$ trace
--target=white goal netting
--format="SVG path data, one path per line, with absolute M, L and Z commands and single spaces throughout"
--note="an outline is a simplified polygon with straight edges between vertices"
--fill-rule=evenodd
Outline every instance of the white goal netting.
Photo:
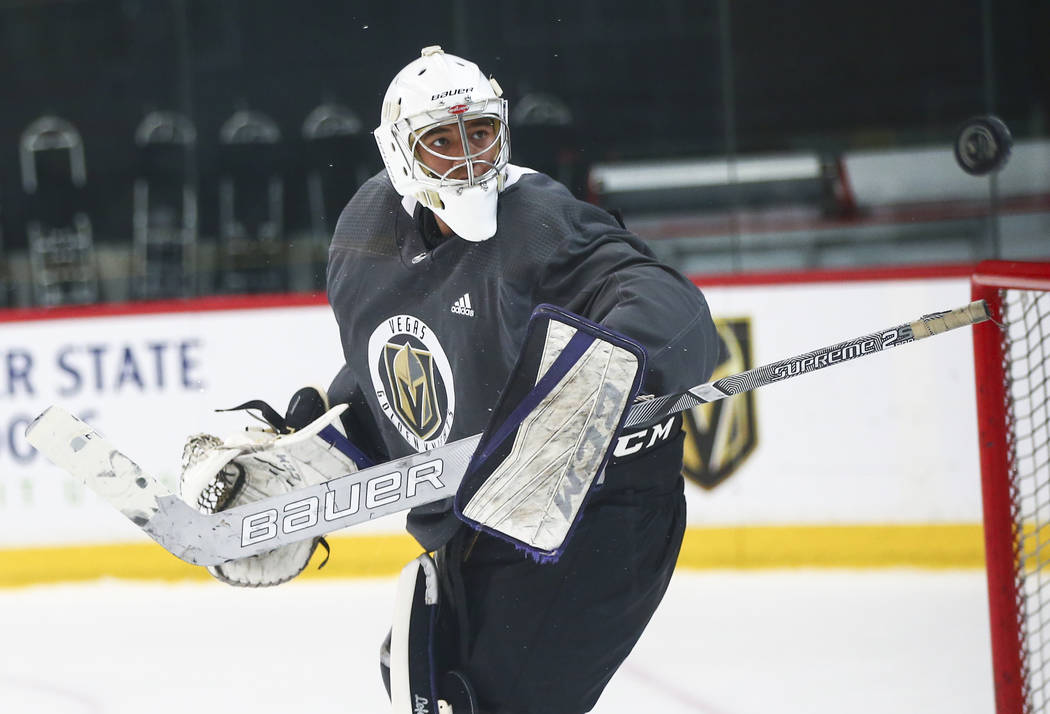
M 1027 712 L 1050 712 L 1050 558 L 1050 291 L 1006 289 L 1002 291 L 1003 305 L 1007 410 L 1007 439 L 1013 524 L 1018 558 L 1017 587 L 1023 685 Z

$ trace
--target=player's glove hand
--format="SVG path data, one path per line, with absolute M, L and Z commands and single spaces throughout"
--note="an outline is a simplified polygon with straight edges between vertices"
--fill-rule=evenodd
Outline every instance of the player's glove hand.
M 214 513 L 331 479 L 357 470 L 355 463 L 333 449 L 330 443 L 315 434 L 330 423 L 342 432 L 339 416 L 343 408 L 329 410 L 324 392 L 316 388 L 306 388 L 314 392 L 313 406 L 321 416 L 298 433 L 279 434 L 274 430 L 247 430 L 224 440 L 206 433 L 189 436 L 184 448 L 179 492 L 183 499 L 205 513 Z M 305 569 L 318 545 L 328 546 L 321 537 L 296 542 L 271 551 L 207 568 L 211 575 L 226 584 L 253 587 L 278 585 L 294 578 Z M 289 412 L 297 403 L 294 396 Z M 291 412 L 285 422 L 293 422 Z M 279 428 L 288 432 L 283 422 Z

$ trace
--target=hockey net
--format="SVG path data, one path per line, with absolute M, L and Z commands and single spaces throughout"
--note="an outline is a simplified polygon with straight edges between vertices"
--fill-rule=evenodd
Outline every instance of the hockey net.
M 996 706 L 998 714 L 1050 713 L 1050 263 L 1022 263 L 991 261 L 980 264 L 972 277 L 972 298 L 987 300 L 993 321 L 974 330 L 974 340 L 985 540 Z

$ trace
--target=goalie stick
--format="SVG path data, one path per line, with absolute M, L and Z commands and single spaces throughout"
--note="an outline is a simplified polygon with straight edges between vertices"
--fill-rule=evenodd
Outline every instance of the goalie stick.
M 453 496 L 464 476 L 481 434 L 332 479 L 326 482 L 212 514 L 200 513 L 148 474 L 89 425 L 57 406 L 50 406 L 26 430 L 27 441 L 58 466 L 103 497 L 172 554 L 195 565 L 214 565 L 269 551 L 292 542 L 315 537 L 410 508 Z M 917 320 L 713 381 L 673 394 L 639 401 L 631 408 L 624 429 L 657 422 L 674 413 L 951 330 L 985 321 L 990 317 L 983 300 L 961 308 L 923 316 Z

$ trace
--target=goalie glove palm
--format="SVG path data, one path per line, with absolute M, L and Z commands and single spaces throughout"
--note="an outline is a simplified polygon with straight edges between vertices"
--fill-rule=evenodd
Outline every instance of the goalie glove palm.
M 245 432 L 224 440 L 207 433 L 190 436 L 184 448 L 180 492 L 183 500 L 205 513 L 213 513 L 320 483 L 357 470 L 356 464 L 319 435 L 324 428 L 339 424 L 339 415 L 345 407 L 337 407 L 296 434 L 278 435 L 271 432 Z M 315 538 L 286 545 L 269 552 L 208 567 L 209 574 L 229 585 L 253 587 L 279 585 L 297 576 L 304 570 L 321 539 Z

